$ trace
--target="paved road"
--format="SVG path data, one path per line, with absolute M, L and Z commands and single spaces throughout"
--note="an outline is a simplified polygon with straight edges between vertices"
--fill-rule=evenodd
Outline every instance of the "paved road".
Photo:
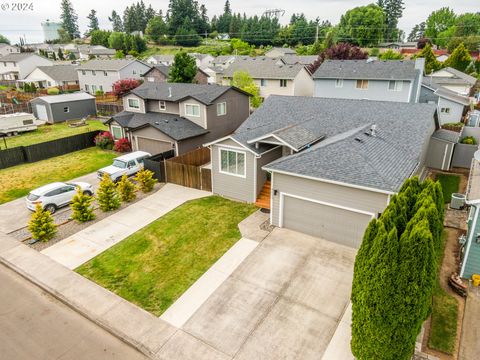
M 25 207 L 25 196 L 7 203 L 0 205 L 0 232 L 7 234 L 27 226 L 29 220 L 31 216 L 31 212 Z M 95 190 L 98 187 L 99 181 L 96 176 L 96 172 L 75 179 L 72 181 L 81 181 L 89 183 L 93 185 Z M 71 211 L 68 206 L 59 210 L 57 214 Z
M 0 266 L 0 358 L 20 360 L 27 359 L 56 359 L 60 360 L 73 359 L 126 359 L 133 360 L 146 358 L 129 346 L 58 301 L 34 285 L 2 265 Z

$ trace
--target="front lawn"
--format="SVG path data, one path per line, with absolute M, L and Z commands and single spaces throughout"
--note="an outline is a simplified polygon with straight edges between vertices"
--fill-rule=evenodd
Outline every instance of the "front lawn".
M 444 200 L 445 203 L 449 203 L 451 201 L 451 197 L 452 193 L 455 193 L 459 191 L 460 180 L 460 176 L 456 175 L 442 174 L 438 174 L 437 173 L 436 178 L 440 183 L 442 187 L 443 192 Z
M 5 138 L 8 148 L 12 148 L 20 146 L 26 146 L 43 142 L 45 142 L 71 136 L 91 131 L 100 130 L 108 130 L 108 127 L 103 124 L 100 120 L 88 120 L 86 126 L 74 127 L 69 127 L 67 123 L 60 123 L 56 124 L 39 126 L 36 130 L 29 132 L 21 133 L 20 135 Z M 0 150 L 5 148 L 4 140 L 0 138 Z
M 51 182 L 60 181 L 67 181 L 75 178 L 95 171 L 112 163 L 113 158 L 119 156 L 115 152 L 101 150 L 97 146 L 83 150 L 74 152 L 64 155 L 33 163 L 24 164 L 0 170 L 0 204 L 10 201 L 28 194 L 31 190 Z
M 190 201 L 175 209 L 78 268 L 77 272 L 155 315 L 159 316 L 174 302 L 232 246 L 241 236 L 237 226 L 239 222 L 254 212 L 256 208 L 252 205 L 232 201 L 215 196 Z

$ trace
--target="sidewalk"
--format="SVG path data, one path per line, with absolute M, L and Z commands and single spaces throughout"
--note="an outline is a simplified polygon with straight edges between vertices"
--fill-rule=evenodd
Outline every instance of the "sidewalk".
M 46 255 L 52 259 L 70 269 L 74 269 L 101 253 L 180 205 L 187 201 L 211 195 L 210 193 L 194 189 L 184 187 L 172 184 L 167 184 L 159 190 L 159 191 L 124 209 L 108 217 L 42 251 L 42 254 Z

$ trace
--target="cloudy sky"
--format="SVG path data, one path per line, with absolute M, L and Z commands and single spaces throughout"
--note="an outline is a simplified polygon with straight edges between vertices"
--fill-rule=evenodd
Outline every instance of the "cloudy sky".
M 60 12 L 60 0 L 21 0 L 21 2 L 31 3 L 34 10 L 16 11 L 11 10 L 12 3 L 20 0 L 0 0 L 0 33 L 6 36 L 14 43 L 18 42 L 19 37 L 25 35 L 28 42 L 43 42 L 43 36 L 40 25 L 44 19 L 58 20 Z M 319 17 L 323 20 L 329 20 L 333 23 L 337 23 L 341 15 L 347 10 L 356 6 L 365 5 L 375 0 L 301 0 L 297 1 L 287 0 L 276 0 L 273 6 L 271 1 L 253 0 L 230 0 L 233 11 L 238 12 L 245 12 L 249 15 L 257 14 L 261 15 L 267 8 L 274 7 L 284 9 L 286 13 L 281 19 L 282 24 L 288 21 L 293 12 L 305 12 L 309 18 Z M 408 33 L 415 24 L 425 20 L 430 12 L 442 6 L 448 6 L 458 13 L 479 11 L 479 0 L 404 0 L 406 8 L 399 26 Z M 87 22 L 86 17 L 91 9 L 97 10 L 101 28 L 110 28 L 108 17 L 112 10 L 122 13 L 125 7 L 132 3 L 132 0 L 72 0 L 73 5 L 79 17 L 79 23 L 82 33 L 86 30 Z M 200 3 L 205 3 L 210 17 L 222 13 L 225 0 L 199 0 Z M 146 4 L 150 3 L 156 9 L 161 9 L 165 11 L 168 7 L 168 0 L 144 0 Z

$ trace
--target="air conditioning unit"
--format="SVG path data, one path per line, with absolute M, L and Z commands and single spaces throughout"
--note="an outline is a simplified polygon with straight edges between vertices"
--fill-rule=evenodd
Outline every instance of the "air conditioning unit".
M 464 208 L 466 203 L 466 195 L 464 194 L 457 193 L 453 193 L 451 197 L 451 201 L 450 206 L 451 209 L 455 209 L 460 210 Z

